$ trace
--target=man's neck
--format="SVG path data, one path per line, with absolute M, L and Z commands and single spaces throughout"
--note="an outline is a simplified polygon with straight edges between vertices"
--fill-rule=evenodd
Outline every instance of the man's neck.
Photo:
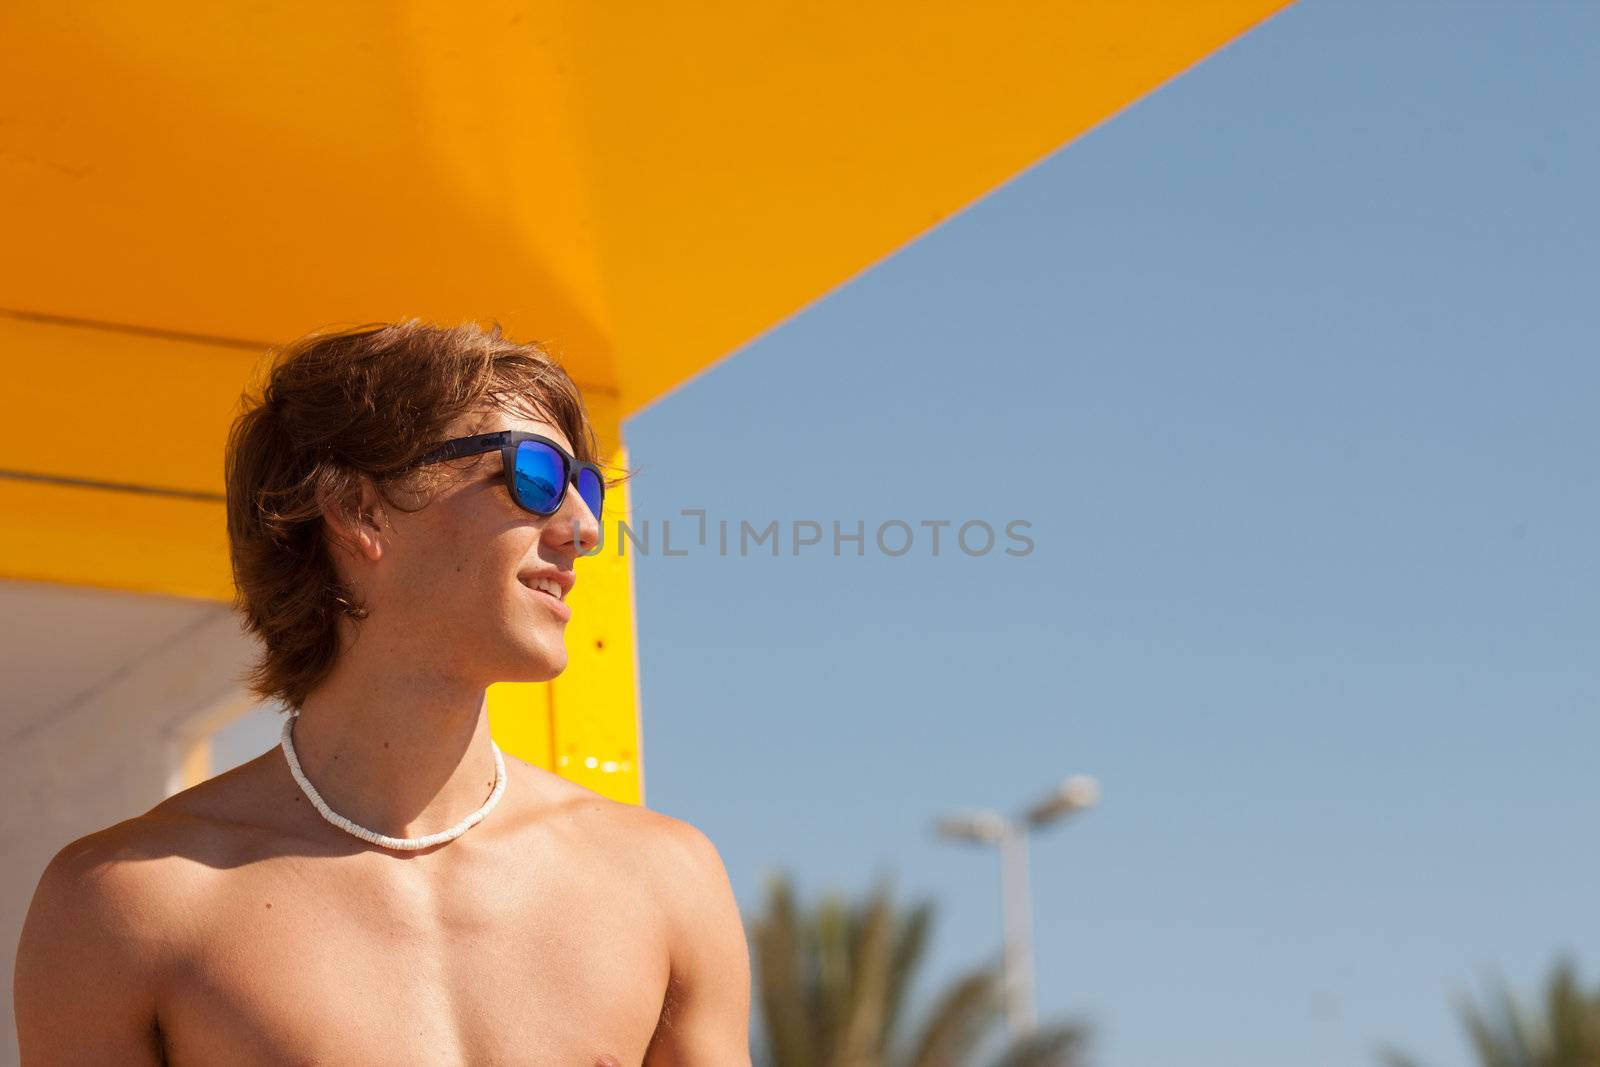
M 304 773 L 332 811 L 367 829 L 390 836 L 417 837 L 447 829 L 479 808 L 488 798 L 496 780 L 484 687 L 455 684 L 439 676 L 387 662 L 370 666 L 351 656 L 306 700 L 293 726 L 292 742 Z

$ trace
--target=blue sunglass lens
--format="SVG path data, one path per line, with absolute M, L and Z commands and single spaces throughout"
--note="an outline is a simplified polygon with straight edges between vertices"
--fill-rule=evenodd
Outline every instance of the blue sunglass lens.
M 523 441 L 517 446 L 514 473 L 514 479 L 519 500 L 523 505 L 540 514 L 552 514 L 558 509 L 564 489 L 566 468 L 562 457 L 547 445 L 534 441 Z
M 586 467 L 579 470 L 576 483 L 580 496 L 596 519 L 601 518 L 604 494 L 604 487 L 598 474 L 592 469 Z

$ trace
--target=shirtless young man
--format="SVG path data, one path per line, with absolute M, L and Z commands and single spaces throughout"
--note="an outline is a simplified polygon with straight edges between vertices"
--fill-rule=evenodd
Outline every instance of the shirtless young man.
M 411 839 L 455 828 L 491 799 L 498 775 L 484 699 L 490 682 L 551 680 L 565 668 L 567 605 L 539 587 L 548 578 L 564 597 L 578 559 L 599 537 L 593 437 L 574 385 L 540 350 L 470 326 L 447 330 L 413 322 L 308 338 L 281 355 L 263 399 L 237 421 L 228 446 L 228 521 L 240 610 L 265 649 L 249 680 L 256 693 L 298 709 L 288 744 L 62 848 L 41 877 L 19 942 L 14 1001 L 23 1065 L 538 1065 L 550 1067 L 748 1067 L 749 959 L 742 922 L 718 851 L 690 824 L 607 798 L 507 753 L 504 792 L 484 817 L 448 841 L 419 849 L 373 844 L 323 817 L 310 798 L 372 833 Z M 550 438 L 576 462 L 537 442 L 511 445 L 515 484 L 506 481 L 501 448 L 440 460 L 429 456 L 434 444 L 501 430 Z M 304 790 L 288 765 L 291 746 L 312 791 Z

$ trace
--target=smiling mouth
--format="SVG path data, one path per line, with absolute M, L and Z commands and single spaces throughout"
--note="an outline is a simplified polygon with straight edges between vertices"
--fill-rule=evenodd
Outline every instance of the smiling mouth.
M 536 599 L 542 599 L 548 601 L 548 609 L 563 625 L 572 618 L 572 607 L 564 602 L 564 594 L 567 590 L 563 582 L 546 576 L 530 576 L 525 578 L 519 578 L 519 583 L 536 595 Z
M 524 586 L 533 590 L 546 593 L 558 601 L 563 600 L 563 591 L 559 583 L 550 578 L 536 577 L 521 581 Z

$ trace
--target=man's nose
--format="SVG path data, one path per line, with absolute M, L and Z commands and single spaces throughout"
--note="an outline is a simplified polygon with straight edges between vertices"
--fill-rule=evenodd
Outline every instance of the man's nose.
M 601 530 L 599 521 L 579 494 L 570 487 L 566 499 L 554 519 L 553 524 L 562 545 L 572 545 L 576 554 L 585 555 L 593 553 L 600 545 Z

